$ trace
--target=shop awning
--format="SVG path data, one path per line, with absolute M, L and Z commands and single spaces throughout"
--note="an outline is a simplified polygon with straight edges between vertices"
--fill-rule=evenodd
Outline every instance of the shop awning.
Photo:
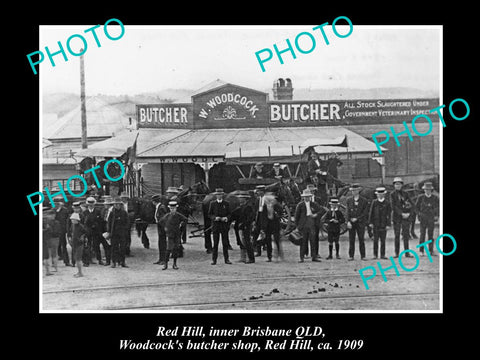
M 137 150 L 137 161 L 151 161 L 155 159 L 168 158 L 217 157 L 222 159 L 228 164 L 251 163 L 257 161 L 267 161 L 298 162 L 307 148 L 314 148 L 319 154 L 328 154 L 334 151 L 339 155 L 348 154 L 353 157 L 372 157 L 377 151 L 376 145 L 371 141 L 352 131 L 342 127 L 330 127 L 260 128 L 236 129 L 211 129 L 183 130 L 183 133 L 172 133 L 170 139 L 165 135 L 151 136 L 151 144 L 157 143 L 151 147 L 141 144 L 140 136 L 137 145 L 145 150 Z

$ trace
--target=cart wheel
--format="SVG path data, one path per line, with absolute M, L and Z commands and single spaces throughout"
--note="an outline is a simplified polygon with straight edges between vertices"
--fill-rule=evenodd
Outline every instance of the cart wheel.
M 293 222 L 291 216 L 291 211 L 288 205 L 284 204 L 281 219 L 280 218 L 281 229 L 284 230 L 284 233 L 288 233 L 292 228 L 293 226 Z
M 327 224 L 324 220 L 326 215 L 326 213 L 322 216 L 321 221 L 321 225 L 319 235 L 319 239 L 324 241 L 327 237 Z M 347 232 L 347 227 L 346 222 L 340 225 L 340 235 L 341 235 Z M 346 206 L 340 203 L 339 204 L 339 209 L 342 213 L 345 218 L 346 216 Z

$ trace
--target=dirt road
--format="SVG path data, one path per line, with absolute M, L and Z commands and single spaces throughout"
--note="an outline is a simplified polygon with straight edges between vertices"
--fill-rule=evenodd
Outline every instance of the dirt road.
M 358 271 L 365 266 L 376 266 L 376 260 L 372 260 L 373 250 L 372 240 L 366 239 L 367 261 L 361 261 L 357 252 L 355 261 L 348 261 L 348 234 L 341 236 L 340 259 L 325 260 L 329 248 L 326 242 L 320 242 L 321 263 L 311 262 L 309 258 L 303 263 L 298 263 L 299 248 L 287 241 L 281 242 L 286 257 L 281 261 L 277 259 L 270 263 L 266 262 L 266 252 L 252 264 L 239 263 L 240 251 L 234 240 L 233 231 L 230 232 L 230 241 L 234 249 L 230 254 L 233 265 L 224 264 L 220 249 L 218 263 L 214 266 L 210 265 L 211 259 L 203 247 L 203 238 L 189 238 L 185 245 L 185 256 L 178 260 L 179 270 L 161 270 L 161 266 L 152 264 L 158 259 L 156 229 L 150 225 L 148 232 L 151 243 L 151 249 L 144 249 L 136 233 L 132 233 L 132 257 L 127 258 L 128 268 L 112 268 L 93 264 L 84 270 L 84 278 L 74 278 L 75 268 L 60 265 L 59 270 L 54 276 L 42 277 L 41 309 L 49 311 L 160 311 L 203 310 L 226 311 L 251 310 L 321 311 L 328 310 L 440 310 L 440 289 L 439 264 L 442 256 L 433 257 L 433 264 L 426 257 L 420 257 L 419 268 L 407 273 L 399 267 L 400 276 L 396 276 L 393 269 L 386 271 L 388 281 L 384 282 L 377 266 L 377 276 L 368 282 L 370 289 L 366 290 Z M 387 239 L 387 256 L 393 255 L 393 232 L 389 231 Z M 415 259 L 402 258 L 405 268 L 414 268 Z M 391 265 L 390 260 L 380 260 L 385 269 Z M 414 248 L 419 240 L 413 239 L 410 247 Z

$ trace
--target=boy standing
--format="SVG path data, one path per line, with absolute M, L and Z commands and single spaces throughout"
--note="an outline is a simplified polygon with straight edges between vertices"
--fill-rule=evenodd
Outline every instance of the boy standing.
M 44 263 L 46 270 L 46 275 L 53 275 L 49 270 L 49 264 L 48 264 L 50 257 L 55 271 L 56 272 L 58 271 L 57 264 L 57 255 L 59 240 L 60 230 L 60 226 L 59 221 L 55 219 L 55 215 L 54 210 L 50 208 L 44 207 L 43 210 L 43 216 L 42 220 L 43 226 L 43 241 L 46 246 L 44 246 L 44 252 L 43 257 Z
M 69 219 L 70 220 L 67 234 L 69 242 L 72 248 L 72 260 L 77 267 L 78 271 L 73 277 L 83 277 L 82 268 L 82 263 L 83 251 L 85 243 L 85 234 L 86 234 L 84 226 L 81 222 L 80 214 L 78 212 L 74 212 Z
M 339 247 L 340 225 L 346 222 L 342 212 L 339 210 L 337 198 L 331 198 L 329 203 L 330 207 L 325 216 L 325 221 L 327 224 L 327 228 L 329 247 L 329 255 L 326 260 L 332 259 L 333 242 L 334 244 L 335 242 L 336 258 L 340 260 L 339 251 Z
M 387 228 L 391 223 L 391 215 L 392 209 L 390 203 L 385 199 L 386 191 L 385 187 L 377 187 L 375 193 L 377 198 L 372 201 L 369 212 L 368 221 L 369 227 L 373 229 L 373 247 L 374 259 L 378 259 L 378 242 L 380 239 L 380 253 L 381 259 L 386 259 L 385 252 L 385 245 Z

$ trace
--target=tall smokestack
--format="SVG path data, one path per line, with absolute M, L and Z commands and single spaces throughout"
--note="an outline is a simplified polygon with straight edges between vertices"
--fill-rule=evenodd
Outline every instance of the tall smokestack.
M 80 74 L 81 96 L 81 130 L 82 134 L 81 139 L 81 143 L 82 149 L 86 149 L 88 147 L 87 138 L 87 122 L 86 115 L 85 92 L 85 85 L 84 62 L 84 58 L 83 53 L 80 57 Z M 80 50 L 83 52 L 83 49 Z

